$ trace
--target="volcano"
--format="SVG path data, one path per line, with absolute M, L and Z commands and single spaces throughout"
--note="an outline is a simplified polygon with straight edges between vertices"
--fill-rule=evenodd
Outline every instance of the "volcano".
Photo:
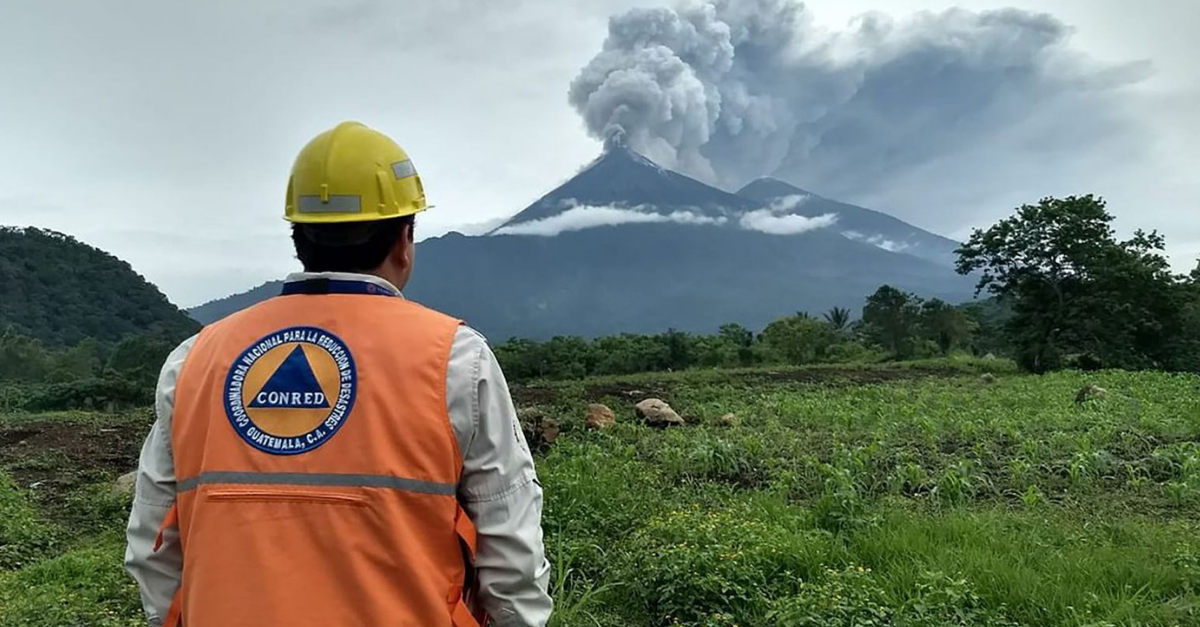
M 610 142 L 595 161 L 487 235 L 471 237 L 456 233 L 419 242 L 418 266 L 405 296 L 462 319 L 493 339 L 546 338 L 558 335 L 596 336 L 626 332 L 645 333 L 671 329 L 710 333 L 730 321 L 758 330 L 774 319 L 800 311 L 821 312 L 837 306 L 859 311 L 866 297 L 883 284 L 956 303 L 972 297 L 973 283 L 955 273 L 948 261 L 956 243 L 879 212 L 829 200 L 775 179 L 759 179 L 735 195 L 662 167 L 618 142 Z M 205 324 L 279 292 L 277 282 L 191 310 L 194 317 Z

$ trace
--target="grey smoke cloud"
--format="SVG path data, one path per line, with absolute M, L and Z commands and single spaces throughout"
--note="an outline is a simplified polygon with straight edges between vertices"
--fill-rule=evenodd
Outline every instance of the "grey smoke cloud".
M 880 14 L 865 14 L 841 32 L 816 28 L 804 5 L 795 0 L 690 0 L 674 8 L 634 9 L 611 18 L 604 47 L 581 71 L 570 86 L 569 99 L 595 137 L 623 130 L 631 146 L 665 165 L 730 190 L 757 176 L 772 175 L 835 198 L 903 206 L 911 212 L 956 212 L 943 226 L 960 228 L 981 210 L 977 199 L 1027 183 L 1032 174 L 1048 180 L 1078 182 L 1080 172 L 1102 161 L 1133 158 L 1141 147 L 1120 103 L 1122 90 L 1149 75 L 1145 64 L 1102 66 L 1076 53 L 1069 45 L 1071 29 L 1052 16 L 1018 10 L 924 12 L 902 21 Z M 1027 201 L 1041 193 L 1030 186 Z

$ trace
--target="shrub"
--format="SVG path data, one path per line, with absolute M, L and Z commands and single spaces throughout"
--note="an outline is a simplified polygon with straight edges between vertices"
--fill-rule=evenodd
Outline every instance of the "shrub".
M 801 583 L 799 594 L 774 601 L 769 616 L 769 623 L 778 627 L 861 627 L 890 625 L 894 613 L 888 604 L 882 589 L 873 581 L 870 570 L 861 566 L 849 566 L 840 571 L 828 569 L 823 579 Z
M 696 507 L 670 511 L 653 518 L 630 538 L 617 560 L 615 580 L 624 582 L 621 596 L 637 602 L 650 616 L 663 617 L 664 623 L 719 625 L 728 618 L 755 624 L 770 610 L 771 599 L 794 592 L 795 583 L 805 575 L 815 560 L 827 557 L 832 550 L 829 535 L 817 532 L 798 531 L 745 505 L 726 509 L 707 510 Z
M 93 378 L 64 383 L 56 383 L 33 388 L 19 409 L 27 411 L 57 411 L 77 409 L 88 410 L 116 410 L 153 404 L 154 387 L 116 375 L 111 375 L 103 378 Z

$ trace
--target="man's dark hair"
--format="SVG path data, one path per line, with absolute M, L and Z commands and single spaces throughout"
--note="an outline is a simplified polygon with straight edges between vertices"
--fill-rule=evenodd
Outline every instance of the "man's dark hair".
M 307 272 L 366 272 L 378 268 L 398 241 L 407 234 L 411 241 L 415 225 L 415 216 L 409 216 L 384 220 L 352 223 L 314 224 L 294 224 L 292 228 L 292 238 L 298 258 Z

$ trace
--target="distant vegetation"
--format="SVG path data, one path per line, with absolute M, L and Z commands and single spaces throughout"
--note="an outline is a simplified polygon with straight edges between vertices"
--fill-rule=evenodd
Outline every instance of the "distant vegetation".
M 11 328 L 0 334 L 0 411 L 38 411 L 72 409 L 115 409 L 151 404 L 157 376 L 166 357 L 175 346 L 175 342 L 141 335 L 132 335 L 117 343 L 104 343 L 88 339 L 69 349 L 49 349 L 38 340 L 22 335 Z
M 154 382 L 165 357 L 176 344 L 200 327 L 123 261 L 65 235 L 44 230 L 0 227 L 0 411 L 120 407 L 146 404 L 151 400 Z
M 35 339 L 50 347 L 74 346 L 85 340 L 116 343 L 131 335 L 142 335 L 169 340 L 183 339 L 197 330 L 198 325 L 125 262 L 63 234 L 32 228 L 0 227 L 0 333 L 7 329 Z
M 545 342 L 513 339 L 495 349 L 509 379 L 516 381 L 581 378 L 586 376 L 686 370 L 692 368 L 730 368 L 766 365 L 795 366 L 823 363 L 863 363 L 945 356 L 955 352 L 969 352 L 981 356 L 1008 347 L 996 339 L 1001 334 L 1000 321 L 1006 314 L 997 304 L 985 302 L 956 307 L 936 299 L 928 301 L 885 285 L 867 300 L 861 320 L 853 320 L 848 309 L 836 308 L 817 317 L 804 312 L 776 320 L 758 334 L 737 324 L 725 324 L 715 335 L 695 335 L 672 330 L 658 335 L 625 334 L 589 340 L 579 337 L 557 337 Z

